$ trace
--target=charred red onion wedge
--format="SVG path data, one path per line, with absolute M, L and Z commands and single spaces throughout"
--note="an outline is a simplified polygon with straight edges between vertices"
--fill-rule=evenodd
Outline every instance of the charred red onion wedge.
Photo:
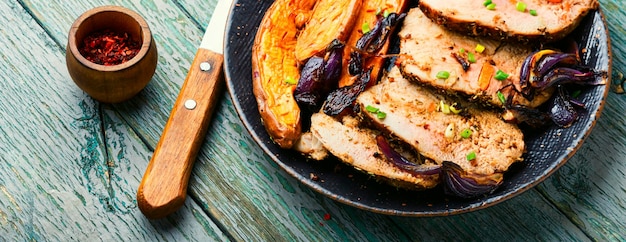
M 567 67 L 559 67 L 550 70 L 541 78 L 541 82 L 532 83 L 532 85 L 535 89 L 540 90 L 553 86 L 557 84 L 567 84 L 590 85 L 600 85 L 604 84 L 603 79 L 595 77 L 599 76 L 592 70 L 584 71 Z
M 322 95 L 320 92 L 323 84 L 324 68 L 324 59 L 320 57 L 314 56 L 309 58 L 302 68 L 299 81 L 294 92 L 294 98 L 300 107 L 312 111 L 323 99 Z
M 338 81 L 342 70 L 343 54 L 344 53 L 343 49 L 345 45 L 336 38 L 329 46 L 327 50 L 328 56 L 327 56 L 324 68 L 324 78 L 327 85 L 326 89 L 330 90 L 332 88 L 336 87 Z
M 492 193 L 502 184 L 503 178 L 503 173 L 496 173 L 489 175 L 476 174 L 470 173 L 464 170 L 458 165 L 452 162 L 447 161 L 443 161 L 442 166 L 442 170 L 444 186 L 444 191 L 448 194 L 464 198 L 471 198 Z
M 540 76 L 547 74 L 547 72 L 554 68 L 559 67 L 574 66 L 578 64 L 579 62 L 576 55 L 572 53 L 560 53 L 556 53 L 544 55 L 537 63 L 535 69 L 536 74 Z
M 529 100 L 533 99 L 536 92 L 545 90 L 552 87 L 558 87 L 557 94 L 552 97 L 552 101 L 548 108 L 547 114 L 541 114 L 542 111 L 535 111 L 523 106 L 513 106 L 510 102 L 511 96 L 506 100 L 503 118 L 510 121 L 524 122 L 534 127 L 543 126 L 546 117 L 550 117 L 554 123 L 561 127 L 568 127 L 576 121 L 578 114 L 576 108 L 584 108 L 584 104 L 577 100 L 573 99 L 566 93 L 561 85 L 604 85 L 606 79 L 602 76 L 607 74 L 582 66 L 580 59 L 577 46 L 575 43 L 570 46 L 571 52 L 561 52 L 556 50 L 546 49 L 534 52 L 525 59 L 520 70 L 520 77 L 519 90 L 514 90 Z
M 374 53 L 379 51 L 387 40 L 389 35 L 391 34 L 397 25 L 403 21 L 407 14 L 405 13 L 390 13 L 382 19 L 380 26 L 381 31 L 379 35 L 372 41 L 370 43 L 367 47 L 366 51 L 370 53 Z
M 568 53 L 560 52 L 555 50 L 545 49 L 530 54 L 523 62 L 520 72 L 520 90 L 517 90 L 525 97 L 531 101 L 534 97 L 534 93 L 556 85 L 569 83 L 581 85 L 600 85 L 604 84 L 604 79 L 597 77 L 601 75 L 595 71 L 581 66 L 579 58 L 576 53 Z
M 441 165 L 419 165 L 411 162 L 391 147 L 384 137 L 379 134 L 376 138 L 377 145 L 385 157 L 394 165 L 404 171 L 417 176 L 422 176 L 435 175 L 440 174 L 441 170 Z
M 328 96 L 324 105 L 322 109 L 324 113 L 330 116 L 336 116 L 344 112 L 347 108 L 352 107 L 356 99 L 360 93 L 362 93 L 371 81 L 371 73 L 372 69 L 370 68 L 369 70 L 361 72 L 358 77 L 356 81 L 353 85 L 347 86 L 333 90 Z
M 577 111 L 570 101 L 571 98 L 564 92 L 566 92 L 562 86 L 559 86 L 556 96 L 554 98 L 553 103 L 549 111 L 551 117 L 555 124 L 561 127 L 566 128 L 572 125 L 576 121 L 578 117 L 578 113 Z
M 386 16 L 383 16 L 370 31 L 364 34 L 357 42 L 355 47 L 359 50 L 364 51 L 368 53 L 374 53 L 381 49 L 390 33 L 392 33 L 395 27 L 406 17 L 406 13 L 396 14 L 398 13 L 390 13 Z
M 537 78 L 535 68 L 537 63 L 544 55 L 556 53 L 556 51 L 547 49 L 549 50 L 542 50 L 534 52 L 527 57 L 522 64 L 520 71 L 520 87 L 525 95 L 524 91 L 530 91 L 531 81 Z
M 348 64 L 348 69 L 349 73 L 351 76 L 355 76 L 359 74 L 363 69 L 363 58 L 360 52 L 356 51 L 354 51 L 350 53 L 350 58 Z
M 337 87 L 338 80 L 341 73 L 343 50 L 344 44 L 337 40 L 335 40 L 328 46 L 326 59 L 321 57 L 315 56 L 309 58 L 302 68 L 300 78 L 294 92 L 294 98 L 300 107 L 311 112 L 316 112 L 321 107 L 322 103 L 330 92 Z

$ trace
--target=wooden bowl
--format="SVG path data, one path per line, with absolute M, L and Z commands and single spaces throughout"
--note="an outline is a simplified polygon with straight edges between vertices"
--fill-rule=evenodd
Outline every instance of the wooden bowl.
M 128 9 L 117 6 L 104 6 L 89 10 L 81 15 L 73 24 L 69 32 L 66 55 L 66 62 L 69 73 L 76 85 L 96 100 L 107 103 L 118 103 L 129 99 L 142 90 L 151 80 L 157 65 L 158 56 L 157 49 L 147 22 L 138 14 Z M 106 66 L 94 63 L 85 58 L 79 51 L 84 38 L 95 31 L 109 30 L 119 33 L 128 33 L 129 37 L 140 43 L 140 49 L 136 56 L 122 64 Z

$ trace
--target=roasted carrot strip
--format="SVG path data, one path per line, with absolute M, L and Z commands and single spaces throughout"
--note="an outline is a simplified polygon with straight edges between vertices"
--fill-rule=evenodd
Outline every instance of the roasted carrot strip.
M 492 77 L 493 76 L 495 72 L 495 68 L 490 64 L 486 62 L 482 64 L 482 67 L 479 76 L 478 82 L 480 90 L 485 90 L 489 87 Z

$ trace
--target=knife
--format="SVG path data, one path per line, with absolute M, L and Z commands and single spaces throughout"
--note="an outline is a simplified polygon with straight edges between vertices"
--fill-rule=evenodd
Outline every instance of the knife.
M 190 174 L 198 152 L 204 140 L 211 118 L 212 114 L 222 90 L 224 76 L 223 69 L 223 61 L 224 35 L 226 22 L 233 0 L 219 0 L 204 35 L 173 108 L 151 159 L 147 167 L 137 192 L 137 199 L 138 207 L 147 218 L 154 219 L 162 218 L 178 210 L 185 202 Z

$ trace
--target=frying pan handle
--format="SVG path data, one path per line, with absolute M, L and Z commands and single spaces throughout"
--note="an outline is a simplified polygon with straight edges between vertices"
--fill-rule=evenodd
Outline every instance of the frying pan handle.
M 202 144 L 224 81 L 223 67 L 223 56 L 208 50 L 200 48 L 197 52 L 182 88 L 172 110 L 156 148 L 138 189 L 137 196 L 138 207 L 146 217 L 153 219 L 162 218 L 179 209 L 183 204 L 186 198 L 188 183 L 192 168 L 199 149 Z

